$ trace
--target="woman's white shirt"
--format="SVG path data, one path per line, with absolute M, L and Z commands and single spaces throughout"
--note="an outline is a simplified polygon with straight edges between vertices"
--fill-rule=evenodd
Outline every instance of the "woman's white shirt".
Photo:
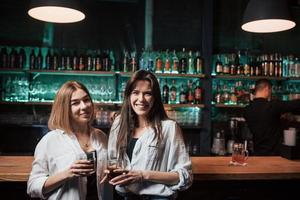
M 141 170 L 149 170 L 167 172 L 178 172 L 180 181 L 175 185 L 168 185 L 145 181 L 141 183 L 135 183 L 122 187 L 117 185 L 116 190 L 122 193 L 130 192 L 141 195 L 158 195 L 165 196 L 176 195 L 176 191 L 187 189 L 192 183 L 193 179 L 191 161 L 185 146 L 181 131 L 181 130 L 175 121 L 171 120 L 164 120 L 162 123 L 162 134 L 163 138 L 161 143 L 158 147 L 156 140 L 154 140 L 154 131 L 152 128 L 148 128 L 137 141 L 133 150 L 131 162 L 126 154 L 125 157 L 128 169 Z M 117 152 L 116 147 L 117 138 L 119 130 L 119 116 L 113 123 L 109 137 L 108 148 L 108 154 Z
M 85 155 L 84 151 L 81 148 L 75 135 L 68 134 L 61 130 L 57 129 L 46 134 L 37 145 L 34 154 L 34 160 L 32 164 L 32 169 L 27 186 L 27 193 L 32 197 L 54 200 L 61 199 L 70 200 L 68 199 L 77 200 L 83 200 L 86 198 L 87 188 L 86 189 L 87 181 L 87 177 L 75 177 L 67 181 L 57 189 L 43 196 L 42 189 L 44 184 L 48 177 L 69 168 L 74 161 Z M 96 150 L 97 156 L 97 167 L 96 171 L 98 196 L 99 200 L 103 200 L 103 185 L 98 183 L 104 176 L 104 169 L 106 168 L 107 150 L 107 138 L 105 134 L 99 130 L 94 130 L 91 134 L 92 147 Z

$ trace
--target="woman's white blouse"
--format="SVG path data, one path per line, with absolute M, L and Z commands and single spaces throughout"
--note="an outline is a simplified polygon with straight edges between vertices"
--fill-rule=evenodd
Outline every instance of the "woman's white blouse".
M 35 150 L 31 173 L 27 185 L 27 193 L 32 197 L 55 200 L 61 199 L 70 200 L 84 200 L 86 197 L 87 187 L 86 189 L 87 177 L 76 177 L 66 181 L 65 183 L 58 188 L 44 196 L 42 190 L 44 184 L 48 177 L 69 168 L 74 161 L 85 156 L 84 152 L 81 148 L 75 135 L 66 134 L 63 130 L 56 129 L 46 134 L 37 145 Z M 104 169 L 106 168 L 107 150 L 107 138 L 105 134 L 98 130 L 92 132 L 91 136 L 92 146 L 97 152 L 97 167 L 96 171 L 97 175 L 97 183 L 99 183 L 104 174 Z M 103 185 L 97 184 L 97 187 L 99 200 L 103 200 Z
M 154 131 L 152 128 L 148 128 L 137 141 L 134 148 L 131 163 L 128 157 L 129 156 L 125 155 L 127 164 L 126 168 L 137 170 L 148 170 L 168 172 L 178 172 L 180 181 L 175 185 L 168 185 L 145 181 L 141 183 L 135 183 L 122 187 L 117 185 L 116 190 L 123 193 L 130 192 L 137 194 L 169 196 L 172 195 L 176 195 L 176 191 L 187 189 L 192 183 L 193 179 L 191 161 L 188 153 L 186 149 L 182 135 L 181 130 L 175 121 L 171 120 L 162 121 L 162 134 L 163 138 L 161 143 L 158 147 L 154 139 Z M 119 118 L 116 118 L 115 122 L 113 123 L 109 137 L 108 148 L 108 154 L 112 154 L 116 152 L 116 144 L 119 128 Z

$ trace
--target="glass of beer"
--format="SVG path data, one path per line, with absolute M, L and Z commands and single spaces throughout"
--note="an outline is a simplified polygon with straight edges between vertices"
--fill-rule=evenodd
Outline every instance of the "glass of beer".
M 245 147 L 243 143 L 235 143 L 233 144 L 232 155 L 232 161 L 233 163 L 244 164 L 248 158 L 248 152 Z

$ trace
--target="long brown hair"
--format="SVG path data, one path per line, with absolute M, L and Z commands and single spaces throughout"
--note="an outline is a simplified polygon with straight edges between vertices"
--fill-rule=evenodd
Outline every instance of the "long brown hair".
M 51 130 L 57 129 L 61 129 L 68 133 L 72 133 L 74 131 L 72 126 L 71 119 L 71 99 L 72 95 L 75 91 L 80 89 L 84 91 L 88 96 L 91 101 L 93 109 L 95 107 L 94 106 L 90 95 L 87 89 L 82 83 L 75 81 L 67 81 L 67 82 L 63 84 L 57 93 L 53 104 L 50 116 L 48 122 L 48 128 Z M 93 117 L 91 117 L 90 121 L 90 125 L 92 123 L 93 119 Z
M 163 105 L 158 81 L 154 74 L 148 71 L 140 70 L 135 72 L 127 83 L 124 96 L 124 101 L 121 109 L 119 125 L 115 127 L 120 129 L 119 130 L 117 141 L 117 149 L 119 153 L 123 153 L 127 146 L 127 142 L 132 138 L 132 134 L 134 130 L 134 128 L 138 126 L 138 119 L 136 113 L 132 109 L 130 101 L 130 96 L 136 85 L 138 81 L 142 80 L 149 81 L 151 89 L 153 98 L 153 104 L 147 116 L 147 120 L 151 128 L 153 128 L 155 133 L 155 139 L 157 138 L 158 143 L 160 143 L 162 136 L 162 128 L 161 121 L 168 118 Z

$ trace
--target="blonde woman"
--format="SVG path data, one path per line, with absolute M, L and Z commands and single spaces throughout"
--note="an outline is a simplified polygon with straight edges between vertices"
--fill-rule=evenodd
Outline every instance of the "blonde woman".
M 35 150 L 31 173 L 28 181 L 27 192 L 32 197 L 57 200 L 58 199 L 74 200 L 95 199 L 103 200 L 103 184 L 100 184 L 105 166 L 107 154 L 107 136 L 101 131 L 92 127 L 91 124 L 93 120 L 94 106 L 90 94 L 84 85 L 76 81 L 68 81 L 60 88 L 55 98 L 48 123 L 48 126 L 51 131 L 45 135 L 37 145 Z

